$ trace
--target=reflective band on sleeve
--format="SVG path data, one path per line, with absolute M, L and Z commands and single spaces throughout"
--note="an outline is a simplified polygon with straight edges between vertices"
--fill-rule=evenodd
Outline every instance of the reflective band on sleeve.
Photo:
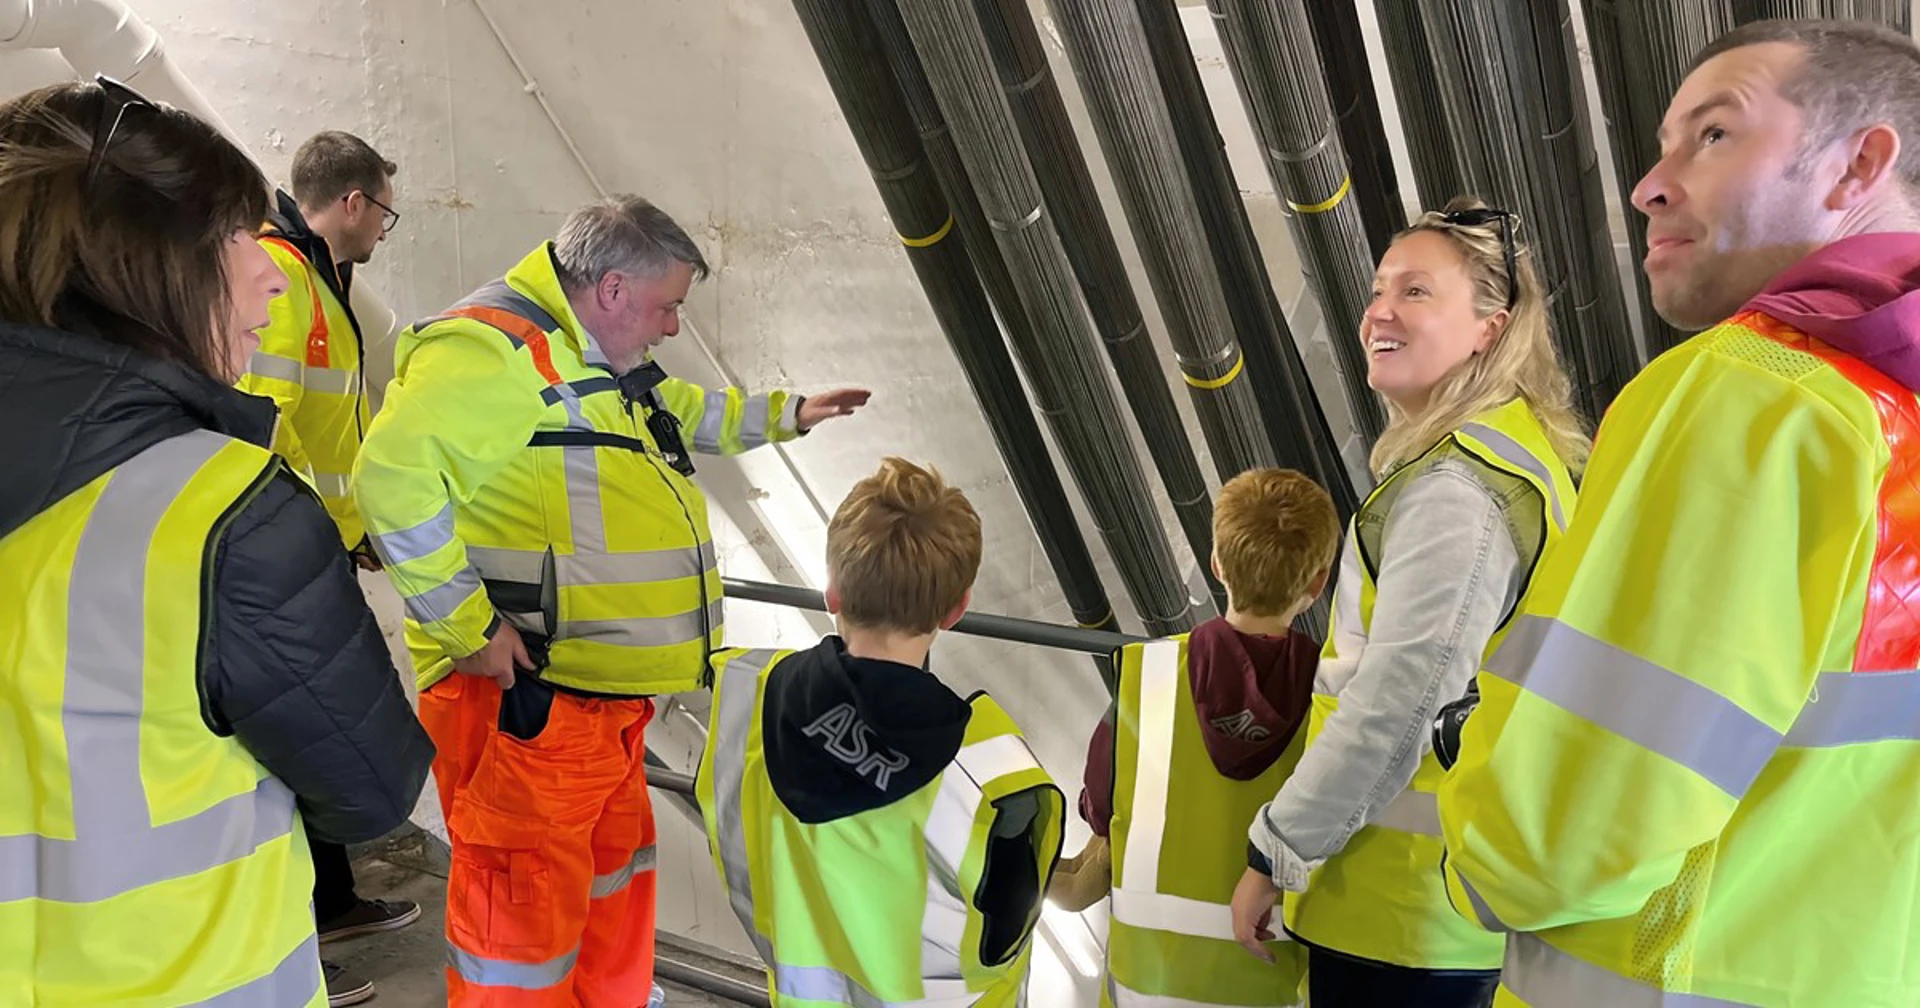
M 758 394 L 748 398 L 745 405 L 741 436 L 742 443 L 749 449 L 763 446 L 768 441 L 768 429 L 771 417 L 771 398 L 765 394 Z
M 303 365 L 297 361 L 256 350 L 251 356 L 248 365 L 248 372 L 256 376 L 284 381 L 298 385 L 302 384 Z
M 626 888 L 636 873 L 654 870 L 656 853 L 652 845 L 637 850 L 627 863 L 610 873 L 594 876 L 589 898 L 600 899 L 612 895 Z
M 542 963 L 527 963 L 481 957 L 449 944 L 449 964 L 462 979 L 472 984 L 530 990 L 541 990 L 553 987 L 568 979 L 578 956 L 578 948 L 563 955 Z
M 1812 699 L 1802 710 L 1783 742 L 1785 746 L 1820 748 L 1895 740 L 1920 740 L 1920 671 L 1891 672 L 1852 672 L 1824 673 L 1818 677 Z
M 272 972 L 232 990 L 207 1000 L 195 1003 L 194 1008 L 303 1008 L 312 1003 L 321 991 L 323 980 L 318 952 L 318 936 L 309 936 L 280 962 Z
M 1486 666 L 1486 670 L 1573 714 L 1690 769 L 1736 799 L 1743 796 L 1779 747 L 1783 736 L 1732 701 L 1695 682 L 1556 621 L 1529 615 L 1517 623 Z
M 153 824 L 140 761 L 145 682 L 148 578 L 143 568 L 129 572 L 129 558 L 146 558 L 162 517 L 198 472 L 232 441 L 210 431 L 195 431 L 154 445 L 112 471 L 82 531 L 72 563 L 65 670 L 60 728 L 69 752 L 87 754 L 68 765 L 74 838 L 70 840 L 28 834 L 0 836 L 0 903 L 37 898 L 60 903 L 95 903 L 159 882 L 192 876 L 238 860 L 291 833 L 295 800 L 276 777 L 263 776 L 251 791 L 231 796 L 185 819 Z
M 711 601 L 704 622 L 699 609 L 668 617 L 634 617 L 621 619 L 564 621 L 559 624 L 557 638 L 562 639 L 582 639 L 616 646 L 639 647 L 669 646 L 700 640 L 709 628 L 719 626 L 722 619 L 722 601 Z
M 1509 936 L 1501 979 L 1502 986 L 1535 1008 L 1558 1008 L 1562 1006 L 1605 1006 L 1609 1008 L 1761 1008 L 1758 1004 L 1714 998 L 1703 995 L 1666 992 L 1593 965 L 1557 949 L 1532 934 L 1522 933 Z
M 1437 796 L 1433 793 L 1408 789 L 1393 798 L 1370 825 L 1406 833 L 1440 837 L 1441 831 L 1437 808 Z
M 1036 769 L 1039 765 L 1022 739 L 1016 735 L 1007 734 L 993 737 L 964 747 L 955 755 L 955 762 L 982 788 L 1001 778 Z
M 712 390 L 704 393 L 701 419 L 693 433 L 692 444 L 693 450 L 708 454 L 718 454 L 721 450 L 721 440 L 725 429 L 726 413 L 730 398 L 726 390 Z
M 389 533 L 371 534 L 371 540 L 388 565 L 400 565 L 426 557 L 450 544 L 455 538 L 455 522 L 453 506 L 450 500 L 438 514 L 411 528 Z
M 482 583 L 476 570 L 469 566 L 459 571 L 448 581 L 419 594 L 405 597 L 403 601 L 407 612 L 415 621 L 424 624 L 445 620 L 463 603 L 473 595 L 482 591 Z
M 713 780 L 716 805 L 715 816 L 718 847 L 730 904 L 765 963 L 774 963 L 772 946 L 756 925 L 751 871 L 746 852 L 742 805 L 746 752 L 761 677 L 777 652 L 770 650 L 755 650 L 738 654 L 727 663 L 715 702 L 718 706 L 715 720 L 718 741 L 714 751 Z
M 1174 719 L 1178 710 L 1179 641 L 1165 640 L 1148 643 L 1142 647 L 1136 774 L 1132 796 L 1136 817 L 1127 835 L 1127 857 L 1120 863 L 1114 882 L 1115 887 L 1143 893 L 1158 892 L 1158 873 L 1168 805 L 1175 728 Z
M 1136 928 L 1175 933 L 1194 937 L 1234 942 L 1232 907 L 1169 894 L 1116 889 L 1112 892 L 1111 909 L 1114 921 Z
M 1482 927 L 1489 931 L 1500 933 L 1512 932 L 1511 928 L 1504 924 L 1465 877 L 1459 875 L 1456 868 L 1454 874 L 1467 897 L 1478 921 Z
M 1556 484 L 1547 465 L 1518 442 L 1499 430 L 1481 423 L 1471 422 L 1461 426 L 1461 432 L 1484 443 L 1503 461 L 1520 468 L 1532 475 L 1548 490 L 1554 525 L 1564 532 L 1567 526 L 1567 520 Z

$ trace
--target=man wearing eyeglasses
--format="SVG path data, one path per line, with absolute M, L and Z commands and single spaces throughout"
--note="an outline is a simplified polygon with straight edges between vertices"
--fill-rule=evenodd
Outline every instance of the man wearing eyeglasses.
M 365 395 L 362 336 L 348 300 L 353 266 L 367 263 L 397 221 L 392 178 L 398 169 L 363 140 L 345 132 L 321 132 L 297 150 L 291 171 L 292 193 L 279 192 L 276 210 L 259 240 L 288 278 L 288 291 L 270 305 L 271 320 L 239 386 L 242 391 L 271 398 L 280 409 L 272 447 L 312 484 L 340 531 L 342 542 L 362 569 L 379 570 L 349 488 L 349 478 L 371 415 Z M 360 900 L 346 849 L 309 836 L 315 871 L 314 908 L 321 942 L 400 928 L 419 918 L 421 909 L 411 901 Z M 327 963 L 326 976 L 331 1005 L 354 1004 L 372 997 L 373 985 Z

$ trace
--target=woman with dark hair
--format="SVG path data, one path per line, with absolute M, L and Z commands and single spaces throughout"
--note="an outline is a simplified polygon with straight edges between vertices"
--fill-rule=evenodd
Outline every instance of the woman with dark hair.
M 317 836 L 343 843 L 371 840 L 404 822 L 423 784 L 433 749 L 409 710 L 384 642 L 321 502 L 267 450 L 276 415 L 270 402 L 232 390 L 285 279 L 253 237 L 268 210 L 266 181 L 248 157 L 206 123 L 106 80 L 41 88 L 0 107 L 0 496 L 0 883 L 0 1003 L 234 1004 L 269 1008 L 326 1004 L 310 902 L 312 874 L 301 818 Z

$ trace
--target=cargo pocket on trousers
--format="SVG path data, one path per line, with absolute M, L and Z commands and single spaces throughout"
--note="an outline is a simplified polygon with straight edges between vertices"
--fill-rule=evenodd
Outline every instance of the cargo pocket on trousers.
M 465 951 L 486 958 L 501 958 L 527 962 L 543 962 L 565 950 L 554 950 L 556 907 L 550 868 L 537 850 L 463 844 L 454 851 L 449 878 L 448 925 L 455 944 Z

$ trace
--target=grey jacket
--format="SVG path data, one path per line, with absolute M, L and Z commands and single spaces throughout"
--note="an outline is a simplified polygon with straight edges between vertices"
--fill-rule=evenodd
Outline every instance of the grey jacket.
M 1501 619 L 1517 601 L 1526 577 L 1514 536 L 1499 505 L 1499 496 L 1475 468 L 1458 459 L 1442 458 L 1411 480 L 1386 519 L 1375 605 L 1366 645 L 1359 654 L 1323 661 L 1316 675 L 1316 692 L 1336 694 L 1341 703 L 1305 752 L 1296 770 L 1251 825 L 1249 839 L 1268 862 L 1278 885 L 1298 889 L 1304 881 L 1304 870 L 1339 852 L 1359 829 L 1380 819 L 1392 801 L 1406 789 L 1431 743 L 1430 728 L 1440 707 L 1464 694 Z M 1360 575 L 1356 549 L 1348 543 L 1339 583 L 1355 584 Z

